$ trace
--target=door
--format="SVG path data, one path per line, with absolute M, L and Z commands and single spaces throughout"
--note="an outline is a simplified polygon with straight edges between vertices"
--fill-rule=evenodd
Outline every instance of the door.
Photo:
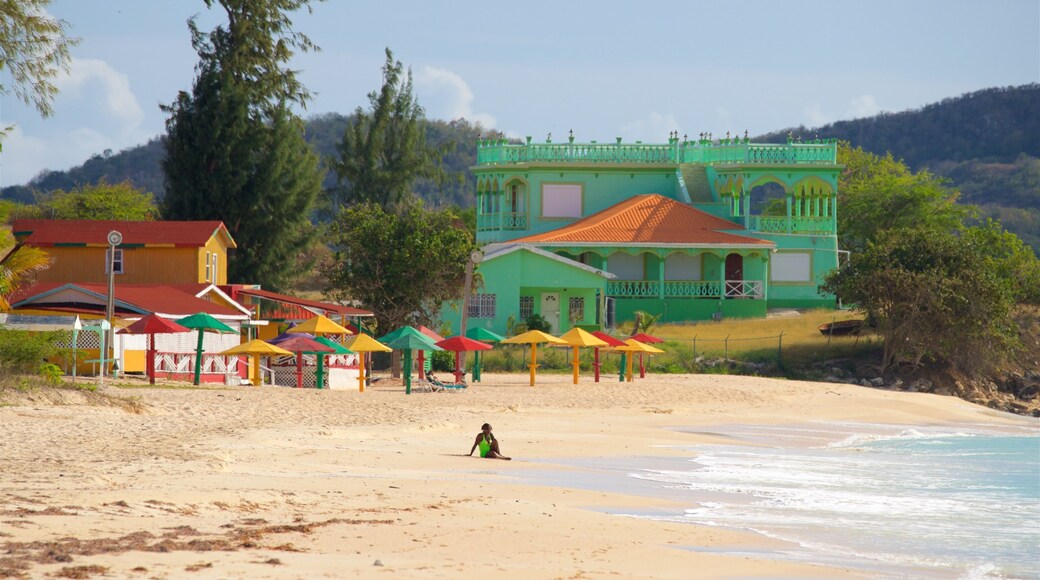
M 725 265 L 725 286 L 726 297 L 740 297 L 744 295 L 743 286 L 743 256 L 734 253 L 726 256 Z
M 543 293 L 541 301 L 541 315 L 551 326 L 550 334 L 557 334 L 559 330 L 560 316 L 559 293 Z

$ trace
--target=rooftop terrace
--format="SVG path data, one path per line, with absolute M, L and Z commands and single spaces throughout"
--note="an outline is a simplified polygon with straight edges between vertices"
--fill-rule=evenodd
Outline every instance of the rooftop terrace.
M 832 165 L 836 163 L 837 144 L 835 140 L 819 139 L 804 142 L 791 140 L 784 144 L 751 143 L 747 136 L 714 140 L 705 133 L 697 141 L 681 139 L 674 133 L 666 144 L 622 143 L 620 137 L 613 143 L 575 143 L 572 135 L 566 143 L 551 143 L 551 136 L 543 143 L 532 143 L 531 137 L 527 137 L 525 144 L 510 143 L 504 139 L 478 139 L 477 166 L 489 166 L 534 163 L 580 163 L 673 164 L 692 163 L 708 165 L 743 164 L 768 165 Z

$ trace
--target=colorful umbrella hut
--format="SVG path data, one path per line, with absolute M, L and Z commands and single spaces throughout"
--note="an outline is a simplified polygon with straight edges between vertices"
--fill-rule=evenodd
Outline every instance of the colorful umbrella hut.
M 330 340 L 320 338 L 320 335 L 341 335 L 353 334 L 353 332 L 323 315 L 318 315 L 304 321 L 287 330 L 286 334 L 301 333 L 315 336 L 317 341 L 334 349 L 333 354 L 352 354 L 340 344 Z M 318 389 L 324 388 L 324 382 L 325 354 L 317 354 L 316 385 Z
M 435 344 L 445 338 L 426 326 L 421 325 L 417 328 L 422 334 L 429 338 L 431 342 Z M 425 379 L 426 362 L 424 355 L 424 351 L 420 350 L 418 353 L 418 375 L 420 379 Z
M 615 350 L 627 353 L 628 355 L 626 374 L 628 383 L 633 381 L 633 361 L 635 353 L 658 354 L 662 354 L 664 351 L 655 347 L 650 346 L 631 338 L 625 340 L 625 346 L 615 347 Z
M 578 327 L 574 327 L 559 338 L 564 341 L 572 347 L 573 351 L 573 384 L 578 384 L 579 374 L 579 348 L 586 347 L 591 347 L 595 348 L 607 346 L 607 342 Z
M 428 337 L 413 327 L 405 326 L 382 338 L 380 342 L 391 349 L 403 351 L 403 370 L 406 394 L 411 394 L 412 350 L 417 350 L 421 353 L 425 350 L 443 350 L 431 342 Z
M 149 335 L 146 353 L 146 369 L 150 384 L 155 384 L 155 349 L 154 338 L 155 334 L 188 333 L 189 329 L 176 322 L 153 313 L 145 316 L 120 331 L 130 334 L 144 334 Z
M 629 337 L 647 345 L 662 343 L 664 342 L 664 340 L 645 333 L 640 333 Z M 645 378 L 645 368 L 643 356 L 643 353 L 640 353 L 639 364 L 640 362 L 640 378 Z
M 252 373 L 252 384 L 259 387 L 261 383 L 260 364 L 260 356 L 290 356 L 294 353 L 263 341 L 259 339 L 254 339 L 219 353 L 224 356 L 241 355 L 248 355 L 253 358 Z
M 424 339 L 431 347 L 438 341 L 444 338 L 434 338 L 422 330 L 424 327 L 417 328 L 405 325 L 377 339 L 385 345 L 388 345 L 402 336 L 407 334 L 419 338 Z M 425 355 L 425 350 L 440 350 L 441 349 L 426 348 L 418 348 L 408 349 L 407 353 L 410 358 L 412 350 L 418 350 L 418 357 L 419 377 L 424 379 Z M 405 350 L 403 346 L 399 348 L 393 346 L 394 350 Z M 433 333 L 436 336 L 440 336 Z
M 537 330 L 531 330 L 519 335 L 500 341 L 504 344 L 531 344 L 530 380 L 530 386 L 534 386 L 537 364 L 537 344 L 543 343 L 558 344 L 565 345 L 567 343 L 559 338 Z
M 303 384 L 303 353 L 314 354 L 320 357 L 326 354 L 335 352 L 335 349 L 319 342 L 312 336 L 307 334 L 302 333 L 290 334 L 286 333 L 271 340 L 272 344 L 296 354 L 296 377 L 297 381 L 296 388 L 302 388 Z
M 506 339 L 504 337 L 484 328 L 478 327 L 467 330 L 465 337 L 487 343 L 498 343 Z M 480 382 L 481 378 L 481 362 L 480 351 L 474 351 L 474 365 L 472 373 L 472 378 L 473 382 Z
M 595 337 L 606 342 L 608 347 L 614 347 L 625 346 L 624 342 L 601 331 L 597 331 L 590 333 Z M 600 347 L 594 347 L 594 360 L 593 364 L 594 370 L 595 382 L 599 382 L 600 374 L 600 368 L 599 353 Z M 619 373 L 619 380 L 623 380 L 624 376 L 625 360 L 626 353 L 622 352 L 622 358 Z
M 208 331 L 222 333 L 234 333 L 238 332 L 206 312 L 200 312 L 177 320 L 177 323 L 187 328 L 197 330 L 198 335 L 194 371 L 193 384 L 197 386 L 200 382 L 203 348 L 203 332 Z
M 359 392 L 363 392 L 365 383 L 365 358 L 364 354 L 368 352 L 389 352 L 394 350 L 382 344 L 366 334 L 357 334 L 343 345 L 349 349 L 359 354 Z
M 461 353 L 466 352 L 473 351 L 477 353 L 482 350 L 489 350 L 493 347 L 489 344 L 461 336 L 455 336 L 436 343 L 441 349 L 451 351 L 456 353 L 456 369 L 454 373 L 456 384 L 460 383 L 466 371 L 461 367 Z M 475 360 L 474 377 L 476 376 L 476 362 Z

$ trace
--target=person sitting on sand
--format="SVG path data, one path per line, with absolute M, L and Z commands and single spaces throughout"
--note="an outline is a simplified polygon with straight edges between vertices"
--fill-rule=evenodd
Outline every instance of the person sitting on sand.
M 479 447 L 480 451 L 480 457 L 484 458 L 510 460 L 512 458 L 503 456 L 500 452 L 499 443 L 492 433 L 492 428 L 487 422 L 481 426 L 481 432 L 477 434 L 475 441 L 468 455 L 472 455 L 474 451 Z

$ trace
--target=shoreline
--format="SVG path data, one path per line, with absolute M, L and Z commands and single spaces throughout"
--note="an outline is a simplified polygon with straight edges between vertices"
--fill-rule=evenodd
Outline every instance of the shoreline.
M 0 407 L 0 420 L 9 431 L 2 443 L 0 546 L 8 548 L 7 567 L 37 576 L 76 566 L 100 566 L 120 576 L 175 577 L 189 569 L 205 577 L 282 578 L 390 573 L 429 577 L 531 577 L 584 576 L 687 577 L 693 568 L 703 576 L 859 577 L 869 575 L 850 567 L 778 560 L 754 554 L 783 547 L 783 543 L 751 533 L 688 524 L 640 520 L 593 511 L 597 507 L 653 509 L 679 504 L 624 494 L 526 483 L 521 473 L 531 468 L 564 473 L 549 464 L 575 458 L 681 457 L 689 445 L 720 442 L 711 425 L 804 423 L 819 419 L 901 425 L 979 423 L 996 427 L 1022 424 L 1022 419 L 949 397 L 875 390 L 843 385 L 715 375 L 652 375 L 635 383 L 571 383 L 568 375 L 539 375 L 536 388 L 526 386 L 527 375 L 485 375 L 485 381 L 460 393 L 403 393 L 401 386 L 375 386 L 365 392 L 297 390 L 277 387 L 209 389 L 104 389 L 107 395 L 139 398 L 144 410 L 139 416 L 113 407 L 23 405 Z M 491 422 L 511 462 L 464 457 L 481 422 Z M 693 433 L 674 431 L 676 424 L 699 430 Z M 46 551 L 68 558 L 47 561 Z

